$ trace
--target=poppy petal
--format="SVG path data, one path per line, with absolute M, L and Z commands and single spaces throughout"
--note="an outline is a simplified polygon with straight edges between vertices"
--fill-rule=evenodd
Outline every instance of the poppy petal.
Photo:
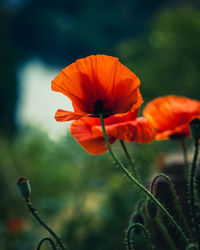
M 126 109 L 126 107 L 129 107 L 126 112 L 129 112 L 139 108 L 143 102 L 143 101 L 142 97 L 138 88 L 131 91 L 130 87 L 130 83 L 127 79 L 127 81 L 123 83 L 123 88 L 121 88 L 118 90 L 116 90 L 114 105 L 116 105 L 115 109 L 116 113 L 117 113 L 121 114 L 126 113 L 122 111 Z M 135 100 L 135 102 L 132 101 Z
M 177 135 L 181 135 L 188 136 L 189 134 L 189 121 L 194 117 L 200 115 L 200 102 L 196 100 L 191 99 L 184 97 L 170 95 L 170 96 L 159 97 L 148 103 L 144 109 L 143 114 L 152 123 L 153 127 L 157 129 L 157 134 L 156 139 L 166 139 L 173 136 L 173 134 Z
M 58 109 L 55 115 L 55 117 L 56 121 L 63 122 L 67 121 L 80 119 L 81 116 L 77 114 L 76 114 L 73 112 L 63 110 L 59 109 Z
M 104 120 L 105 125 L 109 125 L 125 122 L 132 121 L 136 119 L 139 111 L 139 109 L 135 109 L 134 111 L 123 114 L 117 114 L 109 117 L 105 119 Z
M 113 137 L 119 140 L 124 140 L 130 142 L 135 142 L 145 144 L 143 143 L 148 143 L 152 142 L 155 138 L 156 133 L 151 124 L 145 117 L 140 117 L 136 119 L 135 120 L 111 125 L 106 127 L 107 133 L 108 135 Z
M 105 114 L 108 116 L 118 113 L 125 113 L 135 108 L 139 108 L 142 102 L 142 99 L 139 90 L 140 81 L 136 75 L 119 62 L 118 58 L 104 55 L 98 55 L 94 56 L 90 56 L 78 60 L 62 70 L 60 74 L 52 81 L 52 90 L 65 94 L 67 97 L 71 99 L 75 113 L 85 116 L 88 114 L 95 114 L 95 109 L 94 105 L 96 101 L 102 101 Z
M 156 134 L 156 140 L 165 140 L 170 138 L 173 139 L 177 139 L 188 136 L 190 134 L 190 130 L 188 124 L 185 124 L 177 127 L 173 130 L 166 130 L 162 132 Z
M 103 137 L 98 138 L 92 139 L 85 141 L 78 141 L 79 144 L 89 153 L 95 155 L 101 154 L 107 151 L 108 150 L 107 146 Z
M 155 138 L 155 131 L 152 126 L 150 122 L 145 117 L 141 117 L 136 119 L 136 117 L 138 110 L 133 111 L 135 112 L 131 112 L 122 116 L 112 116 L 104 119 L 105 127 L 110 144 L 112 144 L 117 140 L 124 140 L 129 142 L 148 143 L 152 142 Z M 70 132 L 71 134 L 86 151 L 92 154 L 100 154 L 108 150 L 107 149 L 99 118 L 94 118 L 84 117 L 80 119 L 73 122 L 70 127 Z
M 104 139 L 102 131 L 97 130 L 99 126 L 100 128 L 100 122 L 99 118 L 91 118 L 85 117 L 73 122 L 72 123 L 70 127 L 70 132 L 71 134 L 86 151 L 91 154 L 99 154 L 103 153 L 107 151 L 107 147 Z M 109 141 L 111 145 L 115 142 L 115 138 L 109 137 Z

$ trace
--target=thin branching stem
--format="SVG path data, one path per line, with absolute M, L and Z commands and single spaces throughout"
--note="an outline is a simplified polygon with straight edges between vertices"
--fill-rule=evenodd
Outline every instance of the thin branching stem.
M 180 139 L 181 143 L 181 145 L 183 153 L 184 161 L 185 169 L 185 173 L 188 173 L 188 166 L 189 168 L 188 160 L 187 147 L 185 138 L 181 138 L 183 139 Z
M 44 243 L 48 241 L 50 244 L 53 250 L 56 250 L 56 247 L 52 239 L 48 237 L 43 237 L 45 238 L 42 238 L 37 247 L 37 250 L 40 250 L 43 243 Z
M 189 186 L 190 202 L 190 206 L 192 218 L 192 221 L 194 225 L 195 229 L 196 236 L 198 244 L 199 250 L 200 248 L 200 241 L 199 228 L 197 214 L 195 203 L 195 199 L 194 195 L 195 191 L 195 173 L 197 162 L 198 156 L 198 152 L 199 144 L 198 140 L 196 141 L 195 142 L 195 147 L 193 159 L 191 169 L 190 167 L 189 182 Z
M 120 143 L 124 151 L 126 156 L 127 156 L 129 163 L 132 168 L 132 173 L 136 180 L 139 180 L 136 169 L 134 162 L 129 153 L 125 144 L 123 140 L 120 140 Z
M 113 152 L 110 145 L 105 128 L 103 117 L 103 115 L 99 113 L 102 129 L 107 146 L 110 154 L 114 160 L 120 168 L 124 173 L 129 180 L 133 183 L 145 194 L 151 199 L 155 202 L 155 203 L 171 222 L 175 227 L 177 231 L 178 231 L 185 242 L 186 245 L 190 244 L 188 239 L 180 227 L 176 222 L 172 216 L 170 214 L 155 197 L 138 181 L 134 178 L 131 174 L 117 158 L 115 154 Z
M 65 248 L 59 238 L 51 228 L 45 223 L 43 221 L 39 216 L 35 208 L 33 208 L 32 204 L 29 198 L 27 198 L 26 201 L 27 206 L 29 210 L 35 218 L 40 224 L 41 225 L 52 235 L 58 244 L 61 249 L 64 250 L 65 250 Z
M 158 226 L 162 233 L 163 237 L 164 237 L 167 244 L 170 250 L 178 250 L 174 242 L 169 234 L 169 233 L 162 220 L 162 217 L 161 219 L 158 215 L 156 219 L 157 220 L 155 220 Z

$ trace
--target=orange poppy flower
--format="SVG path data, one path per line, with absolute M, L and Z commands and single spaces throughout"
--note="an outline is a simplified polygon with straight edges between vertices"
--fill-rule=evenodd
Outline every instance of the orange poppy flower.
M 126 113 L 140 107 L 140 106 L 143 101 L 139 90 L 140 80 L 135 74 L 119 62 L 118 58 L 104 55 L 92 55 L 78 60 L 62 70 L 55 78 L 52 82 L 52 90 L 63 93 L 71 100 L 75 112 L 71 112 L 58 109 L 55 115 L 55 119 L 58 121 L 64 121 L 75 120 L 85 116 L 97 117 L 101 112 L 105 118 L 118 113 L 122 114 Z
M 111 116 L 105 119 L 104 120 L 106 131 L 111 145 L 117 140 L 124 140 L 128 142 L 148 143 L 153 141 L 155 137 L 155 131 L 151 125 L 145 117 L 136 118 L 138 111 L 137 109 L 133 112 L 129 112 L 128 114 L 121 116 Z M 99 118 L 94 118 L 84 117 L 72 123 L 70 129 L 71 134 L 86 151 L 92 154 L 99 154 L 103 153 L 108 150 L 105 142 Z
M 169 138 L 174 139 L 180 139 L 189 135 L 190 133 L 189 126 L 189 122 L 196 117 L 200 115 L 200 102 L 196 100 L 191 99 L 184 97 L 170 95 L 170 96 L 159 97 L 148 103 L 144 109 L 143 114 L 152 124 L 157 131 L 156 139 L 160 140 Z

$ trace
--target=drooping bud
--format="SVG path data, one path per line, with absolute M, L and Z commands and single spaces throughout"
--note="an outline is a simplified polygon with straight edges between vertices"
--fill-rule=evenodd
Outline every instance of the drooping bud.
M 30 182 L 26 179 L 22 177 L 16 182 L 18 183 L 16 183 L 22 196 L 27 199 L 28 198 L 29 198 L 31 193 L 31 189 Z
M 200 119 L 198 118 L 196 118 L 192 120 L 189 125 L 190 125 L 190 130 L 192 137 L 195 142 L 199 140 L 200 138 Z
M 138 213 L 135 213 L 132 218 L 132 223 L 138 223 L 144 225 L 144 220 L 142 216 Z M 134 233 L 136 234 L 140 234 L 142 231 L 143 230 L 139 227 L 135 227 L 134 229 Z
M 149 199 L 148 198 L 147 205 L 147 211 L 150 218 L 153 219 L 156 217 L 158 208 L 157 207 L 157 206 L 153 200 Z

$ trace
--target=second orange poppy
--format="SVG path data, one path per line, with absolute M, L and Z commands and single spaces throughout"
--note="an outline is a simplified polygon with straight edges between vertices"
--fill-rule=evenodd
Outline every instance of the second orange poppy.
M 153 126 L 157 131 L 156 139 L 160 140 L 169 138 L 174 139 L 180 139 L 185 137 L 190 134 L 189 127 L 189 122 L 196 117 L 200 115 L 200 103 L 199 101 L 179 96 L 170 95 L 168 96 L 160 97 L 153 100 L 147 104 L 143 111 L 143 115 L 151 122 Z

